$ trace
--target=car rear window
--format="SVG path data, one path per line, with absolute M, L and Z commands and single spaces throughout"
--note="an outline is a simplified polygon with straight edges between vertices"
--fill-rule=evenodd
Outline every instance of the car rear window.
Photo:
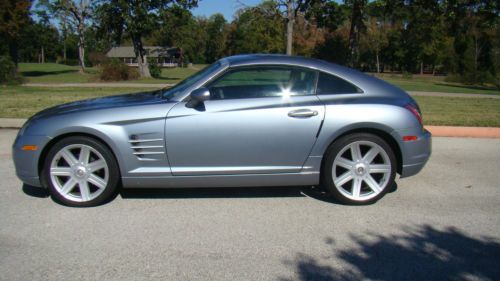
M 335 76 L 320 72 L 318 79 L 317 92 L 318 95 L 341 94 L 358 93 L 362 93 L 362 90 L 357 87 L 349 82 Z

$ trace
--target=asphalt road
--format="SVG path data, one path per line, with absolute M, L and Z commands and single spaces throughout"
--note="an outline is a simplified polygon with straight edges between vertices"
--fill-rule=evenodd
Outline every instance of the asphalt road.
M 0 129 L 0 280 L 362 280 L 436 280 L 459 279 L 500 280 L 500 140 L 482 139 L 434 138 L 434 155 L 422 173 L 412 178 L 397 180 L 397 189 L 373 205 L 360 207 L 343 206 L 329 201 L 320 193 L 310 188 L 272 188 L 165 190 L 136 190 L 124 192 L 109 204 L 94 208 L 81 209 L 64 207 L 55 203 L 41 190 L 24 186 L 15 176 L 9 148 L 17 131 Z

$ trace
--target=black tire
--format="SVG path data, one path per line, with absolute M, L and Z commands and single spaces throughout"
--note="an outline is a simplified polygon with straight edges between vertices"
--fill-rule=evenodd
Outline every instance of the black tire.
M 393 186 L 396 173 L 397 161 L 394 152 L 385 140 L 376 135 L 368 133 L 352 133 L 354 134 L 347 135 L 340 138 L 330 145 L 326 152 L 324 162 L 321 173 L 321 184 L 327 192 L 341 203 L 349 205 L 366 205 L 374 203 L 384 196 L 391 188 Z M 387 154 L 391 166 L 389 177 L 387 182 L 378 195 L 366 200 L 353 200 L 342 193 L 334 183 L 332 172 L 334 161 L 338 154 L 347 146 L 357 141 L 366 141 L 375 143 L 383 149 Z
M 114 198 L 116 194 L 120 176 L 119 168 L 116 160 L 113 154 L 108 147 L 98 140 L 84 136 L 72 136 L 63 139 L 54 144 L 49 150 L 45 158 L 42 173 L 42 182 L 49 192 L 54 200 L 64 205 L 74 207 L 91 207 L 103 204 Z M 101 154 L 107 166 L 109 174 L 107 183 L 103 191 L 96 197 L 91 200 L 83 202 L 78 202 L 67 199 L 58 192 L 51 179 L 50 170 L 51 164 L 57 153 L 69 145 L 84 145 L 89 146 Z

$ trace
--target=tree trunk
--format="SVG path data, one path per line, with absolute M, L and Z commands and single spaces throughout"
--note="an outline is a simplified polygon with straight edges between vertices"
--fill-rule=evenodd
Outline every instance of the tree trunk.
M 355 0 L 353 1 L 352 12 L 350 22 L 349 41 L 350 59 L 350 63 L 351 67 L 356 67 L 357 65 L 359 50 L 358 51 L 359 35 L 359 30 L 360 26 L 359 25 L 362 20 L 362 12 L 363 6 L 362 1 Z
M 377 49 L 376 54 L 376 59 L 377 73 L 380 73 L 380 67 L 379 56 L 379 52 Z
M 78 35 L 79 39 L 78 42 L 79 62 L 80 69 L 79 72 L 84 74 L 85 70 L 85 46 L 84 27 L 85 29 L 84 23 L 82 18 L 80 21 L 79 19 L 78 31 Z
M 149 67 L 145 50 L 143 47 L 142 41 L 140 35 L 136 35 L 132 36 L 132 38 L 133 43 L 134 47 L 134 51 L 137 59 L 138 67 L 141 79 L 142 78 L 150 78 L 151 76 L 149 69 Z
M 287 38 L 286 53 L 288 55 L 292 55 L 293 41 L 293 31 L 294 17 L 293 4 L 293 0 L 287 0 L 287 23 L 286 40 Z
M 424 73 L 424 65 L 423 61 L 421 61 L 420 66 L 420 74 L 423 75 Z
M 63 59 L 66 64 L 67 57 L 66 46 L 66 42 L 64 38 L 63 45 Z
M 17 42 L 14 41 L 9 44 L 9 50 L 10 56 L 12 60 L 15 65 L 16 71 L 18 67 L 18 47 Z
M 42 45 L 41 50 L 41 63 L 44 64 L 45 62 L 45 55 L 44 48 Z

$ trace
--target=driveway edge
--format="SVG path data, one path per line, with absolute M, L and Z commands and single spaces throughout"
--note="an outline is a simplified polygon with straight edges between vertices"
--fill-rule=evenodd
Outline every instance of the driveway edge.
M 500 128 L 496 127 L 467 127 L 445 126 L 425 126 L 425 128 L 431 132 L 433 136 L 440 137 L 461 137 L 482 138 L 500 138 Z
M 483 138 L 500 138 L 500 128 L 496 127 L 467 127 L 445 126 L 425 126 L 425 128 L 431 132 L 434 137 L 460 137 Z M 0 128 L 5 129 L 20 129 L 27 119 L 7 118 L 0 118 Z

